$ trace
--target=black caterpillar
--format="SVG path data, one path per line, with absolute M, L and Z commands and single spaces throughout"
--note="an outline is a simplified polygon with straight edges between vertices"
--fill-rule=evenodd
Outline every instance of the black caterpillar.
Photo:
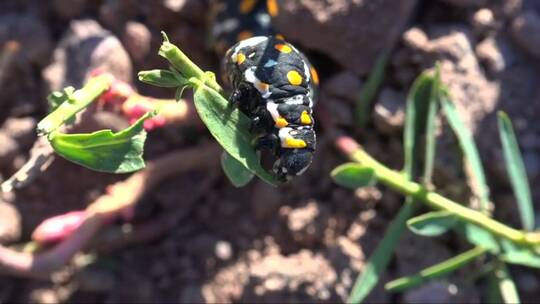
M 314 122 L 312 111 L 315 87 L 318 83 L 317 73 L 304 55 L 278 35 L 251 36 L 255 34 L 267 34 L 271 32 L 270 17 L 277 14 L 278 9 L 275 1 L 241 0 L 243 1 L 227 1 L 217 16 L 213 33 L 219 37 L 217 44 L 218 48 L 234 39 L 239 41 L 225 52 L 225 71 L 233 90 L 229 100 L 251 119 L 251 132 L 256 136 L 255 149 L 270 149 L 277 158 L 272 170 L 278 180 L 285 182 L 305 172 L 311 163 L 316 144 L 316 136 L 313 128 Z

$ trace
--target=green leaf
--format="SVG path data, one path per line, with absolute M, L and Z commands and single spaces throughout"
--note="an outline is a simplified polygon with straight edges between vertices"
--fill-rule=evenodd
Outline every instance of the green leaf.
M 511 184 L 518 203 L 518 209 L 520 214 L 522 225 L 525 230 L 532 231 L 535 224 L 534 213 L 528 180 L 525 168 L 511 121 L 507 114 L 503 112 L 498 112 L 498 119 L 499 133 L 503 148 L 505 161 Z
M 347 303 L 360 303 L 365 299 L 376 285 L 388 264 L 401 235 L 405 228 L 407 219 L 411 217 L 415 208 L 413 203 L 407 203 L 402 206 L 399 212 L 392 222 L 387 230 L 383 239 L 369 258 L 362 272 L 357 279 L 351 291 Z
M 511 277 L 507 267 L 504 262 L 496 261 L 497 265 L 489 275 L 488 279 L 489 279 L 488 297 L 487 300 L 488 303 L 496 303 L 517 304 L 521 303 L 517 289 L 516 285 Z
M 403 173 L 407 179 L 413 179 L 418 162 L 418 153 L 421 142 L 420 137 L 425 133 L 428 117 L 429 105 L 433 99 L 431 94 L 435 82 L 433 77 L 426 72 L 419 76 L 415 81 L 409 93 L 407 100 L 406 117 L 404 135 L 404 152 L 405 156 Z M 406 221 L 413 215 L 415 208 L 415 203 L 411 197 L 407 197 L 405 204 L 403 205 L 387 230 L 383 239 L 369 258 L 363 271 L 358 277 L 354 285 L 348 300 L 349 303 L 360 303 L 365 299 L 378 282 L 382 274 L 386 269 L 401 235 L 406 228 Z M 424 173 L 432 169 L 425 169 Z
M 431 237 L 438 236 L 446 232 L 454 227 L 458 223 L 458 219 L 452 214 L 446 211 L 438 211 L 436 212 L 430 212 L 413 218 L 407 221 L 407 225 L 414 233 L 419 235 Z
M 143 128 L 143 124 L 146 119 L 151 116 L 151 113 L 147 113 L 134 124 L 128 128 L 114 134 L 111 130 L 103 130 L 88 134 L 63 134 L 56 131 L 49 136 L 49 140 L 56 153 L 68 160 L 93 170 L 114 173 L 126 173 L 135 171 L 144 168 L 145 164 L 142 157 L 146 133 Z
M 489 209 L 489 188 L 486 181 L 485 173 L 478 151 L 477 147 L 470 132 L 464 124 L 457 111 L 447 92 L 445 92 L 441 98 L 441 104 L 449 124 L 456 136 L 467 163 L 470 167 L 470 172 L 472 175 L 472 181 L 474 184 L 472 191 L 477 195 L 480 202 L 481 211 L 488 213 Z
M 258 156 L 252 145 L 253 136 L 249 131 L 250 122 L 248 118 L 236 108 L 232 107 L 228 101 L 220 94 L 214 90 L 199 82 L 195 89 L 194 100 L 195 106 L 200 117 L 214 137 L 227 152 L 227 153 L 238 161 L 250 171 L 266 182 L 274 186 L 279 183 L 276 179 L 261 166 Z
M 68 88 L 62 93 L 53 93 L 52 97 L 54 103 L 57 107 L 49 114 L 38 123 L 37 128 L 38 135 L 47 135 L 54 131 L 70 120 L 79 112 L 85 109 L 105 91 L 109 88 L 111 80 L 110 76 L 106 75 L 93 77 L 85 84 L 83 88 L 73 92 Z M 63 102 L 60 99 L 65 98 Z
M 362 187 L 374 185 L 376 181 L 376 177 L 373 169 L 364 166 L 357 163 L 347 163 L 337 167 L 331 172 L 331 176 L 336 184 L 352 189 L 356 189 Z
M 385 71 L 389 55 L 389 51 L 385 51 L 379 55 L 367 80 L 363 87 L 356 107 L 357 119 L 359 127 L 362 128 L 366 125 L 370 116 L 370 109 L 373 102 L 380 88 L 385 76 Z
M 430 107 L 431 95 L 434 82 L 434 77 L 427 72 L 424 72 L 415 80 L 407 98 L 405 127 L 404 134 L 404 146 L 405 164 L 403 170 L 408 179 L 412 179 L 415 175 L 415 169 L 419 153 L 419 145 L 421 136 L 425 133 L 428 117 L 428 112 Z
M 497 253 L 500 252 L 500 247 L 498 242 L 496 238 L 488 231 L 482 228 L 470 223 L 460 222 L 456 228 L 458 232 L 464 236 L 470 243 L 475 245 L 486 249 L 493 253 Z
M 501 243 L 504 253 L 499 257 L 503 260 L 508 263 L 522 265 L 535 268 L 540 268 L 540 256 L 534 252 L 533 247 L 529 247 L 515 244 L 505 239 L 501 239 Z
M 245 166 L 229 155 L 228 153 L 224 151 L 221 157 L 221 162 L 222 168 L 228 178 L 232 184 L 236 187 L 241 187 L 245 186 L 253 179 L 254 175 L 251 171 L 247 170 Z
M 427 281 L 443 277 L 464 266 L 473 261 L 484 254 L 486 250 L 480 247 L 476 247 L 459 255 L 440 263 L 427 268 L 421 271 L 418 274 L 397 279 L 386 284 L 385 289 L 390 292 L 397 292 L 416 287 Z
M 432 181 L 432 175 L 435 161 L 436 139 L 435 131 L 436 129 L 436 121 L 438 110 L 438 105 L 441 94 L 440 68 L 437 63 L 432 83 L 427 112 L 425 132 L 425 155 L 423 177 L 422 181 L 424 185 L 429 186 Z
M 188 81 L 181 76 L 178 72 L 174 71 L 155 69 L 156 70 L 142 71 L 138 73 L 138 79 L 143 82 L 154 86 L 170 88 L 177 87 L 183 87 L 187 85 Z

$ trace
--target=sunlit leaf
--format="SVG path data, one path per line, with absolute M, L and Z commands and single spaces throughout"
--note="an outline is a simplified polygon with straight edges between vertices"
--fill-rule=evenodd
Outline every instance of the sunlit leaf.
M 361 165 L 357 163 L 347 163 L 337 167 L 331 172 L 331 176 L 336 184 L 352 189 L 356 189 L 362 187 L 374 185 L 376 181 L 376 177 L 373 169 Z
M 128 128 L 114 134 L 111 130 L 103 130 L 87 134 L 66 134 L 55 132 L 50 135 L 49 140 L 56 153 L 68 160 L 91 169 L 98 171 L 114 173 L 126 173 L 136 171 L 144 168 L 145 164 L 142 157 L 146 135 L 143 125 L 145 119 L 151 116 L 151 113 L 147 113 L 134 124 Z
M 419 153 L 422 141 L 421 136 L 425 134 L 428 117 L 429 104 L 432 100 L 431 93 L 435 82 L 434 77 L 426 73 L 422 73 L 415 81 L 409 93 L 407 100 L 407 109 L 404 134 L 404 152 L 405 156 L 403 174 L 409 179 L 413 179 L 416 175 L 415 169 L 418 165 Z M 348 300 L 349 303 L 360 303 L 366 298 L 378 282 L 382 274 L 386 269 L 401 235 L 406 228 L 406 222 L 413 214 L 415 210 L 415 205 L 411 197 L 407 197 L 405 204 L 403 205 L 387 230 L 384 237 L 377 246 L 375 250 L 366 262 L 364 269 L 356 280 Z
M 187 80 L 182 77 L 179 73 L 175 71 L 155 69 L 156 70 L 142 71 L 138 73 L 138 79 L 142 82 L 152 85 L 160 87 L 172 88 L 177 87 L 183 87 L 187 85 Z
M 245 166 L 240 163 L 234 158 L 230 156 L 227 152 L 223 152 L 221 158 L 221 162 L 222 168 L 231 183 L 236 187 L 242 187 L 246 185 L 253 179 L 254 175 L 251 171 L 248 170 Z
M 412 218 L 407 221 L 407 225 L 414 233 L 419 235 L 431 237 L 438 236 L 446 232 L 452 228 L 457 224 L 458 220 L 454 215 L 448 212 L 444 211 L 439 211 L 435 212 L 431 212 Z
M 411 217 L 414 212 L 415 206 L 411 203 L 407 203 L 401 207 L 401 209 L 388 228 L 383 239 L 379 243 L 374 251 L 366 263 L 364 268 L 355 283 L 349 296 L 347 303 L 360 303 L 366 298 L 378 282 L 381 275 L 385 270 L 390 260 L 401 235 L 406 227 L 406 221 Z
M 503 239 L 501 243 L 504 253 L 500 256 L 504 261 L 508 263 L 522 265 L 535 268 L 540 268 L 540 256 L 534 251 L 532 247 L 518 245 L 507 240 Z
M 455 134 L 458 140 L 465 159 L 470 167 L 470 171 L 473 176 L 473 193 L 477 194 L 480 204 L 481 210 L 484 212 L 488 212 L 489 208 L 489 188 L 486 181 L 484 170 L 478 151 L 477 147 L 469 130 L 467 129 L 453 103 L 450 99 L 446 91 L 441 97 L 441 104 L 448 122 Z
M 473 224 L 468 223 L 464 222 L 460 222 L 456 228 L 458 232 L 462 234 L 469 242 L 479 247 L 485 248 L 494 253 L 500 252 L 500 247 L 498 242 L 496 238 L 488 231 L 484 229 Z
M 530 231 L 534 229 L 535 217 L 527 175 L 513 127 L 510 118 L 503 112 L 498 112 L 498 117 L 499 133 L 501 140 L 507 169 L 512 187 L 518 203 L 518 208 L 521 219 L 522 225 L 524 229 Z
M 199 115 L 213 136 L 227 152 L 231 156 L 257 176 L 271 185 L 277 185 L 278 181 L 261 166 L 258 156 L 252 144 L 253 136 L 249 131 L 250 122 L 248 118 L 236 108 L 231 106 L 227 100 L 214 90 L 201 83 L 195 89 L 194 100 L 195 106 Z

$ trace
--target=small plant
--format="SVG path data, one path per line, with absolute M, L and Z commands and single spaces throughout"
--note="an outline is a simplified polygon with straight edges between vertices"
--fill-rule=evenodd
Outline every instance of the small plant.
M 391 281 L 384 286 L 388 292 L 397 292 L 418 286 L 428 281 L 444 277 L 476 260 L 483 261 L 488 278 L 497 287 L 490 291 L 494 302 L 519 303 L 519 297 L 515 284 L 508 271 L 507 264 L 516 264 L 540 269 L 540 232 L 535 231 L 533 210 L 527 178 L 510 119 L 503 111 L 498 113 L 499 131 L 511 183 L 517 199 L 523 230 L 514 229 L 492 218 L 489 203 L 489 191 L 478 152 L 471 135 L 462 122 L 450 98 L 447 88 L 441 82 L 438 67 L 433 75 L 424 72 L 414 83 L 408 97 L 406 111 L 406 123 L 404 133 L 404 167 L 401 173 L 390 169 L 375 160 L 358 144 L 348 137 L 338 138 L 338 146 L 352 161 L 334 169 L 331 175 L 336 183 L 352 189 L 381 183 L 405 195 L 406 201 L 388 229 L 385 236 L 367 262 L 365 267 L 354 285 L 348 302 L 357 303 L 362 302 L 378 282 L 386 268 L 401 234 L 407 228 L 420 236 L 435 237 L 452 230 L 473 245 L 470 249 L 454 257 L 425 269 L 416 274 Z M 479 209 L 475 210 L 445 197 L 432 190 L 431 179 L 435 155 L 435 119 L 439 106 L 443 109 L 446 119 L 457 137 L 466 163 L 471 169 L 471 179 L 476 188 L 473 192 L 480 203 Z M 435 211 L 413 217 L 416 207 L 422 203 Z M 424 155 L 423 167 L 420 172 L 420 154 Z M 419 177 L 420 183 L 414 182 Z
M 407 227 L 416 234 L 429 237 L 435 237 L 452 230 L 472 244 L 470 249 L 450 259 L 421 271 L 417 274 L 397 279 L 384 285 L 389 292 L 396 292 L 415 287 L 427 281 L 443 277 L 473 261 L 481 259 L 485 263 L 486 274 L 495 284 L 498 301 L 509 303 L 520 302 L 517 291 L 506 264 L 517 264 L 540 269 L 540 233 L 534 230 L 534 214 L 526 175 L 510 119 L 502 112 L 498 114 L 500 135 L 510 179 L 517 198 L 523 229 L 515 229 L 496 220 L 491 216 L 489 192 L 482 164 L 475 144 L 452 104 L 448 90 L 441 82 L 438 67 L 434 74 L 424 73 L 415 81 L 408 96 L 404 137 L 404 167 L 401 173 L 390 169 L 377 161 L 349 136 L 335 138 L 335 145 L 348 156 L 351 161 L 334 169 L 331 175 L 337 184 L 353 189 L 381 183 L 405 195 L 405 202 L 354 285 L 348 302 L 355 303 L 362 302 L 378 282 L 389 261 L 401 234 Z M 69 88 L 50 94 L 51 113 L 37 124 L 38 133 L 47 140 L 57 154 L 71 161 L 94 170 L 116 173 L 133 172 L 146 167 L 142 156 L 146 137 L 145 122 L 160 115 L 160 108 L 154 110 L 150 107 L 134 107 L 126 113 L 134 124 L 116 134 L 110 130 L 101 130 L 93 133 L 67 134 L 65 130 L 73 122 L 78 114 L 111 90 L 115 81 L 107 74 L 93 76 L 80 90 Z M 234 185 L 240 187 L 246 185 L 255 176 L 274 186 L 279 182 L 261 166 L 249 132 L 249 119 L 226 99 L 213 73 L 203 71 L 163 34 L 164 40 L 158 53 L 171 64 L 170 69 L 139 72 L 139 80 L 152 85 L 176 89 L 176 100 L 180 99 L 185 89 L 193 89 L 195 110 L 212 135 L 224 150 L 221 159 L 223 170 Z M 15 266 L 26 271 L 38 270 L 46 272 L 65 262 L 86 244 L 102 225 L 119 216 L 121 211 L 132 208 L 136 200 L 157 181 L 142 182 L 146 174 L 165 171 L 177 157 L 168 159 L 147 168 L 148 172 L 133 176 L 124 183 L 111 188 L 110 192 L 83 211 L 77 211 L 49 219 L 35 230 L 34 240 L 44 243 L 64 241 L 64 246 L 57 246 L 55 263 L 50 262 L 55 254 L 27 258 L 30 262 Z M 435 157 L 435 120 L 440 107 L 460 144 L 464 157 L 471 170 L 471 179 L 476 187 L 472 191 L 480 203 L 477 211 L 434 192 L 431 182 Z M 359 123 L 364 125 L 366 117 L 360 113 L 368 107 L 382 78 L 386 54 L 380 60 L 370 82 L 370 91 L 364 94 L 358 107 Z M 416 207 L 422 203 L 435 211 L 413 217 Z M 189 151 L 178 158 L 197 157 L 200 151 Z M 135 193 L 126 193 L 127 189 L 136 189 Z M 151 126 L 164 124 L 161 119 Z M 422 166 L 420 160 L 420 154 L 424 154 Z M 191 168 L 188 162 L 183 170 Z M 206 157 L 212 158 L 211 149 Z

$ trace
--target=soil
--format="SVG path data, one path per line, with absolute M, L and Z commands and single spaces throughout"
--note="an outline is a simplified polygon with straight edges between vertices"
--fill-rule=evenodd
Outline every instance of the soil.
M 72 262 L 46 279 L 23 279 L 0 275 L 0 303 L 17 302 L 51 303 L 56 302 L 153 302 L 264 302 L 345 302 L 356 278 L 403 202 L 403 197 L 379 185 L 354 192 L 335 185 L 328 175 L 332 169 L 347 160 L 337 151 L 323 128 L 317 125 L 317 150 L 312 168 L 289 184 L 275 189 L 256 179 L 244 188 L 233 188 L 218 166 L 170 178 L 140 200 L 132 223 L 158 222 L 166 216 L 175 220 L 173 228 L 128 246 L 92 247 L 76 256 Z M 341 129 L 358 140 L 377 159 L 395 169 L 402 167 L 402 137 L 405 97 L 414 78 L 439 60 L 444 83 L 448 85 L 457 107 L 476 138 L 487 167 L 496 217 L 517 227 L 520 221 L 504 167 L 495 121 L 497 110 L 506 110 L 514 120 L 535 200 L 540 202 L 540 125 L 536 123 L 540 111 L 539 70 L 540 5 L 534 0 L 406 0 L 393 10 L 388 8 L 394 0 L 359 1 L 281 0 L 276 27 L 310 58 L 321 76 L 320 100 L 314 116 L 331 115 Z M 69 85 L 80 86 L 88 70 L 100 67 L 133 84 L 140 93 L 157 97 L 172 97 L 172 90 L 150 87 L 136 81 L 136 71 L 166 67 L 157 54 L 162 30 L 204 69 L 219 71 L 219 58 L 207 43 L 209 0 L 52 0 L 2 0 L 0 4 L 0 175 L 5 180 L 25 163 L 35 137 L 34 127 L 47 110 L 46 96 L 49 91 Z M 58 158 L 49 169 L 27 187 L 0 196 L 0 243 L 12 245 L 25 244 L 38 223 L 52 216 L 81 209 L 105 192 L 108 185 L 127 176 L 94 172 Z M 461 270 L 444 280 L 433 282 L 403 293 L 391 294 L 384 291 L 383 283 L 400 276 L 409 275 L 466 250 L 469 246 L 455 235 L 426 239 L 405 231 L 388 270 L 367 301 L 408 303 L 433 302 L 485 303 L 489 287 L 485 280 L 475 278 L 477 265 Z M 456 143 L 442 121 L 435 178 L 436 186 L 452 198 L 467 200 L 470 194 Z M 354 104 L 379 53 L 391 49 L 386 76 L 367 128 L 357 131 L 353 115 Z M 180 126 L 170 126 L 150 132 L 145 157 L 150 161 L 169 151 L 200 145 L 211 139 L 207 131 Z M 510 268 L 524 302 L 538 300 L 540 280 L 533 271 L 517 267 Z M 11 53 L 9 41 L 18 43 L 18 50 Z M 125 227 L 120 219 L 112 226 Z M 84 39 L 99 36 L 90 43 Z

